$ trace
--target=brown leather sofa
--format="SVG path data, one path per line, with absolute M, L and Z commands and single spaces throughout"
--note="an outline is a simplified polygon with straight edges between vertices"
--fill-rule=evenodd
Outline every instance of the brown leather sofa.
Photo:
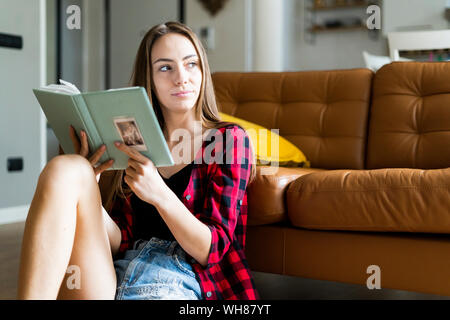
M 269 73 L 214 73 L 213 78 L 220 110 L 224 112 L 267 127 L 279 129 L 280 134 L 299 147 L 311 163 L 311 168 L 279 168 L 275 174 L 263 175 L 259 166 L 257 177 L 248 190 L 249 207 L 246 252 L 251 269 L 256 271 L 365 285 L 372 274 L 368 267 L 374 264 L 380 268 L 381 287 L 450 296 L 450 168 L 450 62 L 395 62 L 385 66 L 375 73 L 366 69 Z

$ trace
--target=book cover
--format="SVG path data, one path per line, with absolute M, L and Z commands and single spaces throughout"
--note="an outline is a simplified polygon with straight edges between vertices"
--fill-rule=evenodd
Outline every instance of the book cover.
M 74 147 L 69 135 L 69 126 L 73 126 L 78 134 L 81 130 L 85 130 L 88 135 L 89 148 L 91 153 L 98 149 L 102 144 L 106 144 L 106 150 L 99 162 L 103 162 L 114 158 L 114 165 L 108 170 L 122 170 L 128 166 L 128 156 L 115 147 L 114 142 L 121 141 L 150 159 L 157 167 L 174 165 L 174 162 L 145 89 L 141 86 L 82 93 L 75 89 L 71 88 L 65 84 L 64 86 L 53 85 L 38 89 L 32 89 L 65 153 L 74 153 Z

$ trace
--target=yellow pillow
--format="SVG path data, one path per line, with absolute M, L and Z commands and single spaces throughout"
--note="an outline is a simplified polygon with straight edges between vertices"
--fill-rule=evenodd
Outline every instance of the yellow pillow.
M 256 154 L 257 165 L 264 165 L 277 164 L 281 166 L 310 167 L 310 163 L 300 149 L 286 139 L 266 128 L 257 124 L 220 112 L 219 113 L 222 121 L 231 122 L 238 124 L 245 130 L 251 141 L 254 151 Z M 272 140 L 278 138 L 279 150 L 276 147 L 276 140 Z M 272 141 L 275 143 L 274 150 L 271 151 Z

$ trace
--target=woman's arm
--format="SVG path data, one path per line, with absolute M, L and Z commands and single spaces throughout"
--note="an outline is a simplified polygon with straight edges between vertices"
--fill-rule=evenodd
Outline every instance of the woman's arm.
M 154 205 L 176 239 L 185 251 L 198 261 L 201 265 L 206 265 L 211 241 L 211 234 L 207 226 L 198 220 L 185 206 L 165 183 L 152 162 L 147 158 L 134 149 L 131 148 L 122 143 L 116 143 L 117 148 L 125 153 L 130 157 L 128 161 L 129 166 L 125 171 L 126 174 L 124 180 L 136 195 L 142 200 Z M 124 235 L 122 233 L 122 241 Z
M 236 230 L 242 200 L 250 177 L 252 157 L 248 135 L 244 131 L 235 127 L 223 142 L 223 163 L 213 163 L 212 174 L 205 191 L 203 211 L 199 214 L 192 214 L 176 196 L 173 192 L 168 192 L 165 200 L 160 202 L 157 209 L 174 236 L 186 252 L 196 259 L 204 268 L 219 262 L 227 252 L 233 240 L 240 235 L 235 233 L 243 230 Z M 225 163 L 226 159 L 232 159 L 232 163 Z M 234 155 L 227 157 L 228 152 Z
M 204 267 L 206 267 L 210 250 L 211 242 L 211 232 L 209 228 L 192 214 L 175 194 L 172 191 L 168 192 L 165 200 L 158 203 L 155 206 L 175 238 L 182 248 L 191 256 Z

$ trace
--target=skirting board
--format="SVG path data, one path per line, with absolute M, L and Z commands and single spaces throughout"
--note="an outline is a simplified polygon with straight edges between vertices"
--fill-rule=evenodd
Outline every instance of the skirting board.
M 20 222 L 25 221 L 27 216 L 30 205 L 24 205 L 22 206 L 21 206 L 5 208 L 0 209 L 0 224 L 6 224 Z

